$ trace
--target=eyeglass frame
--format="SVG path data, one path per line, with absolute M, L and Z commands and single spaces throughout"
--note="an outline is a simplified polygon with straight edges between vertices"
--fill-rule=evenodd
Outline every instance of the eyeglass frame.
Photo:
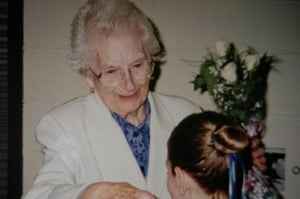
M 118 68 L 118 70 L 122 70 L 123 72 L 121 78 L 117 81 L 109 84 L 102 81 L 101 80 L 101 76 L 106 72 L 101 72 L 97 75 L 91 67 L 89 67 L 89 69 L 93 74 L 103 85 L 108 86 L 114 87 L 118 85 L 116 84 L 120 84 L 121 81 L 125 74 L 125 70 L 127 70 L 129 72 L 130 76 L 134 78 L 135 80 L 138 79 L 132 72 L 131 74 L 130 68 L 134 65 L 140 62 L 140 63 L 145 64 L 143 63 L 148 63 L 149 65 L 147 66 L 151 66 L 151 72 L 143 77 L 143 80 L 145 80 L 151 77 L 154 71 L 155 65 L 155 61 L 146 59 L 147 60 L 138 60 L 134 62 L 133 63 L 128 65 L 127 69 L 125 69 L 120 66 L 110 66 L 105 68 L 114 67 Z

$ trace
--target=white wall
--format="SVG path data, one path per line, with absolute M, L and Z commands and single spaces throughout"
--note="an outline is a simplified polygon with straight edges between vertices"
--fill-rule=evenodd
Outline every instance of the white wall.
M 300 109 L 298 105 L 300 98 L 300 92 L 298 78 L 300 74 L 300 68 L 298 64 L 300 57 L 300 1 L 294 0 L 228 0 L 224 1 L 212 0 L 133 0 L 139 7 L 146 12 L 159 28 L 167 51 L 167 63 L 162 69 L 162 74 L 155 91 L 184 96 L 190 99 L 205 108 L 214 109 L 214 104 L 206 94 L 202 95 L 198 92 L 193 91 L 193 86 L 189 83 L 193 78 L 193 72 L 198 71 L 197 67 L 191 67 L 181 59 L 194 60 L 200 60 L 205 53 L 207 48 L 212 46 L 219 39 L 227 39 L 233 41 L 239 46 L 248 44 L 260 51 L 266 51 L 280 57 L 283 61 L 277 66 L 280 73 L 272 72 L 269 79 L 268 102 L 268 113 L 267 124 L 268 130 L 265 140 L 268 147 L 284 147 L 286 151 L 286 185 L 284 193 L 287 198 L 296 199 L 300 194 L 299 188 L 300 180 L 300 175 L 293 175 L 290 170 L 296 165 L 300 166 L 300 143 Z M 40 153 L 40 147 L 35 141 L 34 135 L 35 127 L 40 117 L 50 108 L 78 95 L 82 95 L 89 92 L 84 80 L 71 69 L 66 58 L 69 52 L 69 32 L 72 16 L 84 0 L 25 0 L 24 33 L 24 125 L 23 139 L 24 145 L 23 151 L 24 155 L 24 193 L 28 190 L 42 162 L 42 157 Z

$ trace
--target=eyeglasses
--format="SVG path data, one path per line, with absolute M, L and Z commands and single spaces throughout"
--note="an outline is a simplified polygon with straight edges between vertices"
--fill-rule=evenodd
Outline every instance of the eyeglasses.
M 127 70 L 133 79 L 137 82 L 141 84 L 145 83 L 147 79 L 151 77 L 153 70 L 153 61 L 149 60 L 139 60 L 129 65 Z M 105 67 L 99 75 L 95 74 L 95 72 L 94 71 L 90 69 L 103 85 L 110 86 L 118 86 L 123 78 L 126 72 L 124 68 L 122 68 L 119 66 L 108 66 L 110 67 Z

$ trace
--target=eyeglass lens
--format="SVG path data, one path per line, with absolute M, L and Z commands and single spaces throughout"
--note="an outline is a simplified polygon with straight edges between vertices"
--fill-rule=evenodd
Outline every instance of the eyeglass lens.
M 144 61 L 139 61 L 129 65 L 127 70 L 131 76 L 137 81 L 140 83 L 144 83 L 148 77 L 149 78 L 151 76 L 153 65 L 152 67 L 151 61 L 147 60 L 142 60 Z M 103 71 L 100 76 L 100 79 L 101 83 L 108 85 L 116 84 L 120 83 L 126 72 L 124 71 L 127 69 L 124 69 L 120 67 L 108 67 L 103 70 Z

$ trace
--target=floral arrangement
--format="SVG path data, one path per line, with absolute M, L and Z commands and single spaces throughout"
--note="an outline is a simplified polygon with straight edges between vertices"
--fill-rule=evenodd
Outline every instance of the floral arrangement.
M 194 86 L 194 90 L 200 89 L 202 93 L 207 90 L 220 110 L 246 127 L 251 137 L 259 136 L 264 128 L 262 121 L 266 114 L 266 109 L 265 94 L 267 87 L 267 78 L 269 73 L 277 59 L 273 56 L 269 56 L 265 53 L 261 55 L 252 48 L 248 47 L 240 51 L 236 47 L 232 42 L 222 41 L 217 41 L 215 46 L 204 58 L 200 65 L 200 73 L 196 75 L 192 82 Z
M 267 55 L 267 53 L 260 54 L 252 48 L 248 47 L 242 50 L 238 50 L 236 46 L 232 42 L 222 41 L 217 41 L 215 47 L 209 51 L 200 64 L 200 70 L 192 82 L 194 86 L 194 90 L 200 89 L 202 93 L 207 91 L 213 99 L 219 109 L 234 120 L 244 126 L 252 140 L 257 139 L 261 139 L 264 128 L 264 120 L 266 116 L 266 105 L 265 96 L 267 88 L 267 79 L 270 71 L 274 69 L 274 65 L 278 60 L 276 57 Z M 249 199 L 278 199 L 278 193 L 270 183 L 269 179 L 260 171 L 254 165 L 247 171 L 247 175 L 245 181 L 246 193 Z
M 268 179 L 268 177 L 263 175 L 262 174 L 257 168 L 253 167 L 252 169 L 248 171 L 246 183 L 246 192 L 249 199 L 280 199 L 280 196 L 273 185 L 271 183 L 271 179 Z

